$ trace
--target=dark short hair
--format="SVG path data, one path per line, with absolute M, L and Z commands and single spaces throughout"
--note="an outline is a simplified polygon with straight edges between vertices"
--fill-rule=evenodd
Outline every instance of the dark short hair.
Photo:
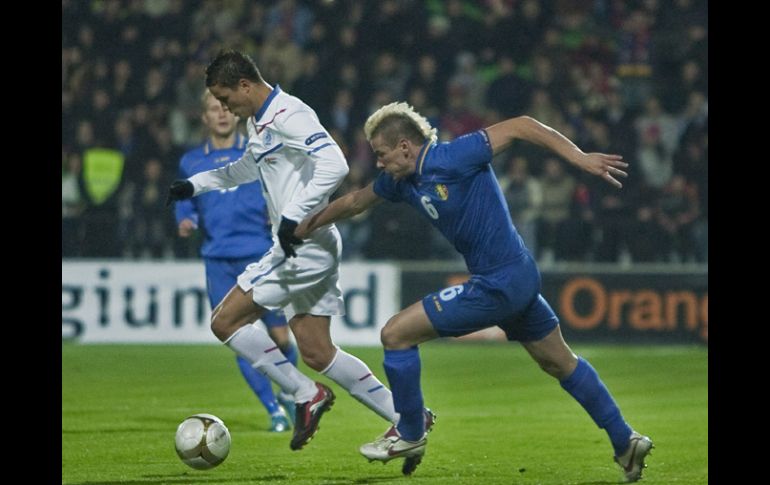
M 246 79 L 253 82 L 264 82 L 264 81 L 254 61 L 247 55 L 241 52 L 233 50 L 221 50 L 208 66 L 206 69 L 206 87 L 217 85 L 227 88 L 234 88 L 238 83 L 240 79 Z
M 422 144 L 427 140 L 416 123 L 406 115 L 398 114 L 390 114 L 383 118 L 372 133 L 371 138 L 381 135 L 385 143 L 390 147 L 395 146 L 401 138 L 406 138 L 416 144 Z

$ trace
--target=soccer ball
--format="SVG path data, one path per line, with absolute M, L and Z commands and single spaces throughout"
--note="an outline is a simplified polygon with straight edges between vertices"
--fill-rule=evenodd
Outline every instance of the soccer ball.
M 184 463 L 193 468 L 203 470 L 215 467 L 224 461 L 228 455 L 231 444 L 231 438 L 228 430 L 222 420 L 211 414 L 199 413 L 186 418 L 177 428 L 175 439 L 175 446 L 177 454 Z

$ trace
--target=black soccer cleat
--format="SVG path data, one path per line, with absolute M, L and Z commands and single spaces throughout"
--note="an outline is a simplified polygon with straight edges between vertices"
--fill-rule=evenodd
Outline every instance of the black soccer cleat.
M 291 450 L 300 450 L 311 440 L 319 428 L 320 417 L 331 408 L 335 400 L 335 396 L 331 389 L 323 384 L 316 382 L 317 392 L 313 399 L 304 403 L 296 404 L 296 419 L 294 429 L 294 433 L 290 445 Z

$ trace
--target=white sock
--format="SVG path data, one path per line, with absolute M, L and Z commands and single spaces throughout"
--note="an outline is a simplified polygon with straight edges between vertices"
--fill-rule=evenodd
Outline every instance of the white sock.
M 327 376 L 349 392 L 355 398 L 371 409 L 380 416 L 394 424 L 398 422 L 398 415 L 395 410 L 391 391 L 378 380 L 364 362 L 352 355 L 345 352 L 338 347 L 337 352 L 329 365 L 321 373 Z
M 263 329 L 254 325 L 244 325 L 229 337 L 224 343 L 239 355 L 249 361 L 253 367 L 257 369 L 279 385 L 283 391 L 294 396 L 296 402 L 300 403 L 308 401 L 314 397 L 317 392 L 315 382 L 303 374 L 284 356 L 276 344 Z

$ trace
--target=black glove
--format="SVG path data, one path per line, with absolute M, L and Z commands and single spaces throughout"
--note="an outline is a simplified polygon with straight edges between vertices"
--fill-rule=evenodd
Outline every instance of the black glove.
M 299 224 L 282 216 L 278 231 L 278 236 L 280 245 L 287 257 L 296 257 L 296 253 L 293 248 L 294 245 L 299 245 L 303 243 L 303 240 L 294 235 L 294 231 Z
M 168 195 L 165 203 L 166 207 L 170 205 L 172 201 L 187 199 L 192 197 L 194 193 L 194 185 L 186 179 L 177 179 L 170 186 Z

